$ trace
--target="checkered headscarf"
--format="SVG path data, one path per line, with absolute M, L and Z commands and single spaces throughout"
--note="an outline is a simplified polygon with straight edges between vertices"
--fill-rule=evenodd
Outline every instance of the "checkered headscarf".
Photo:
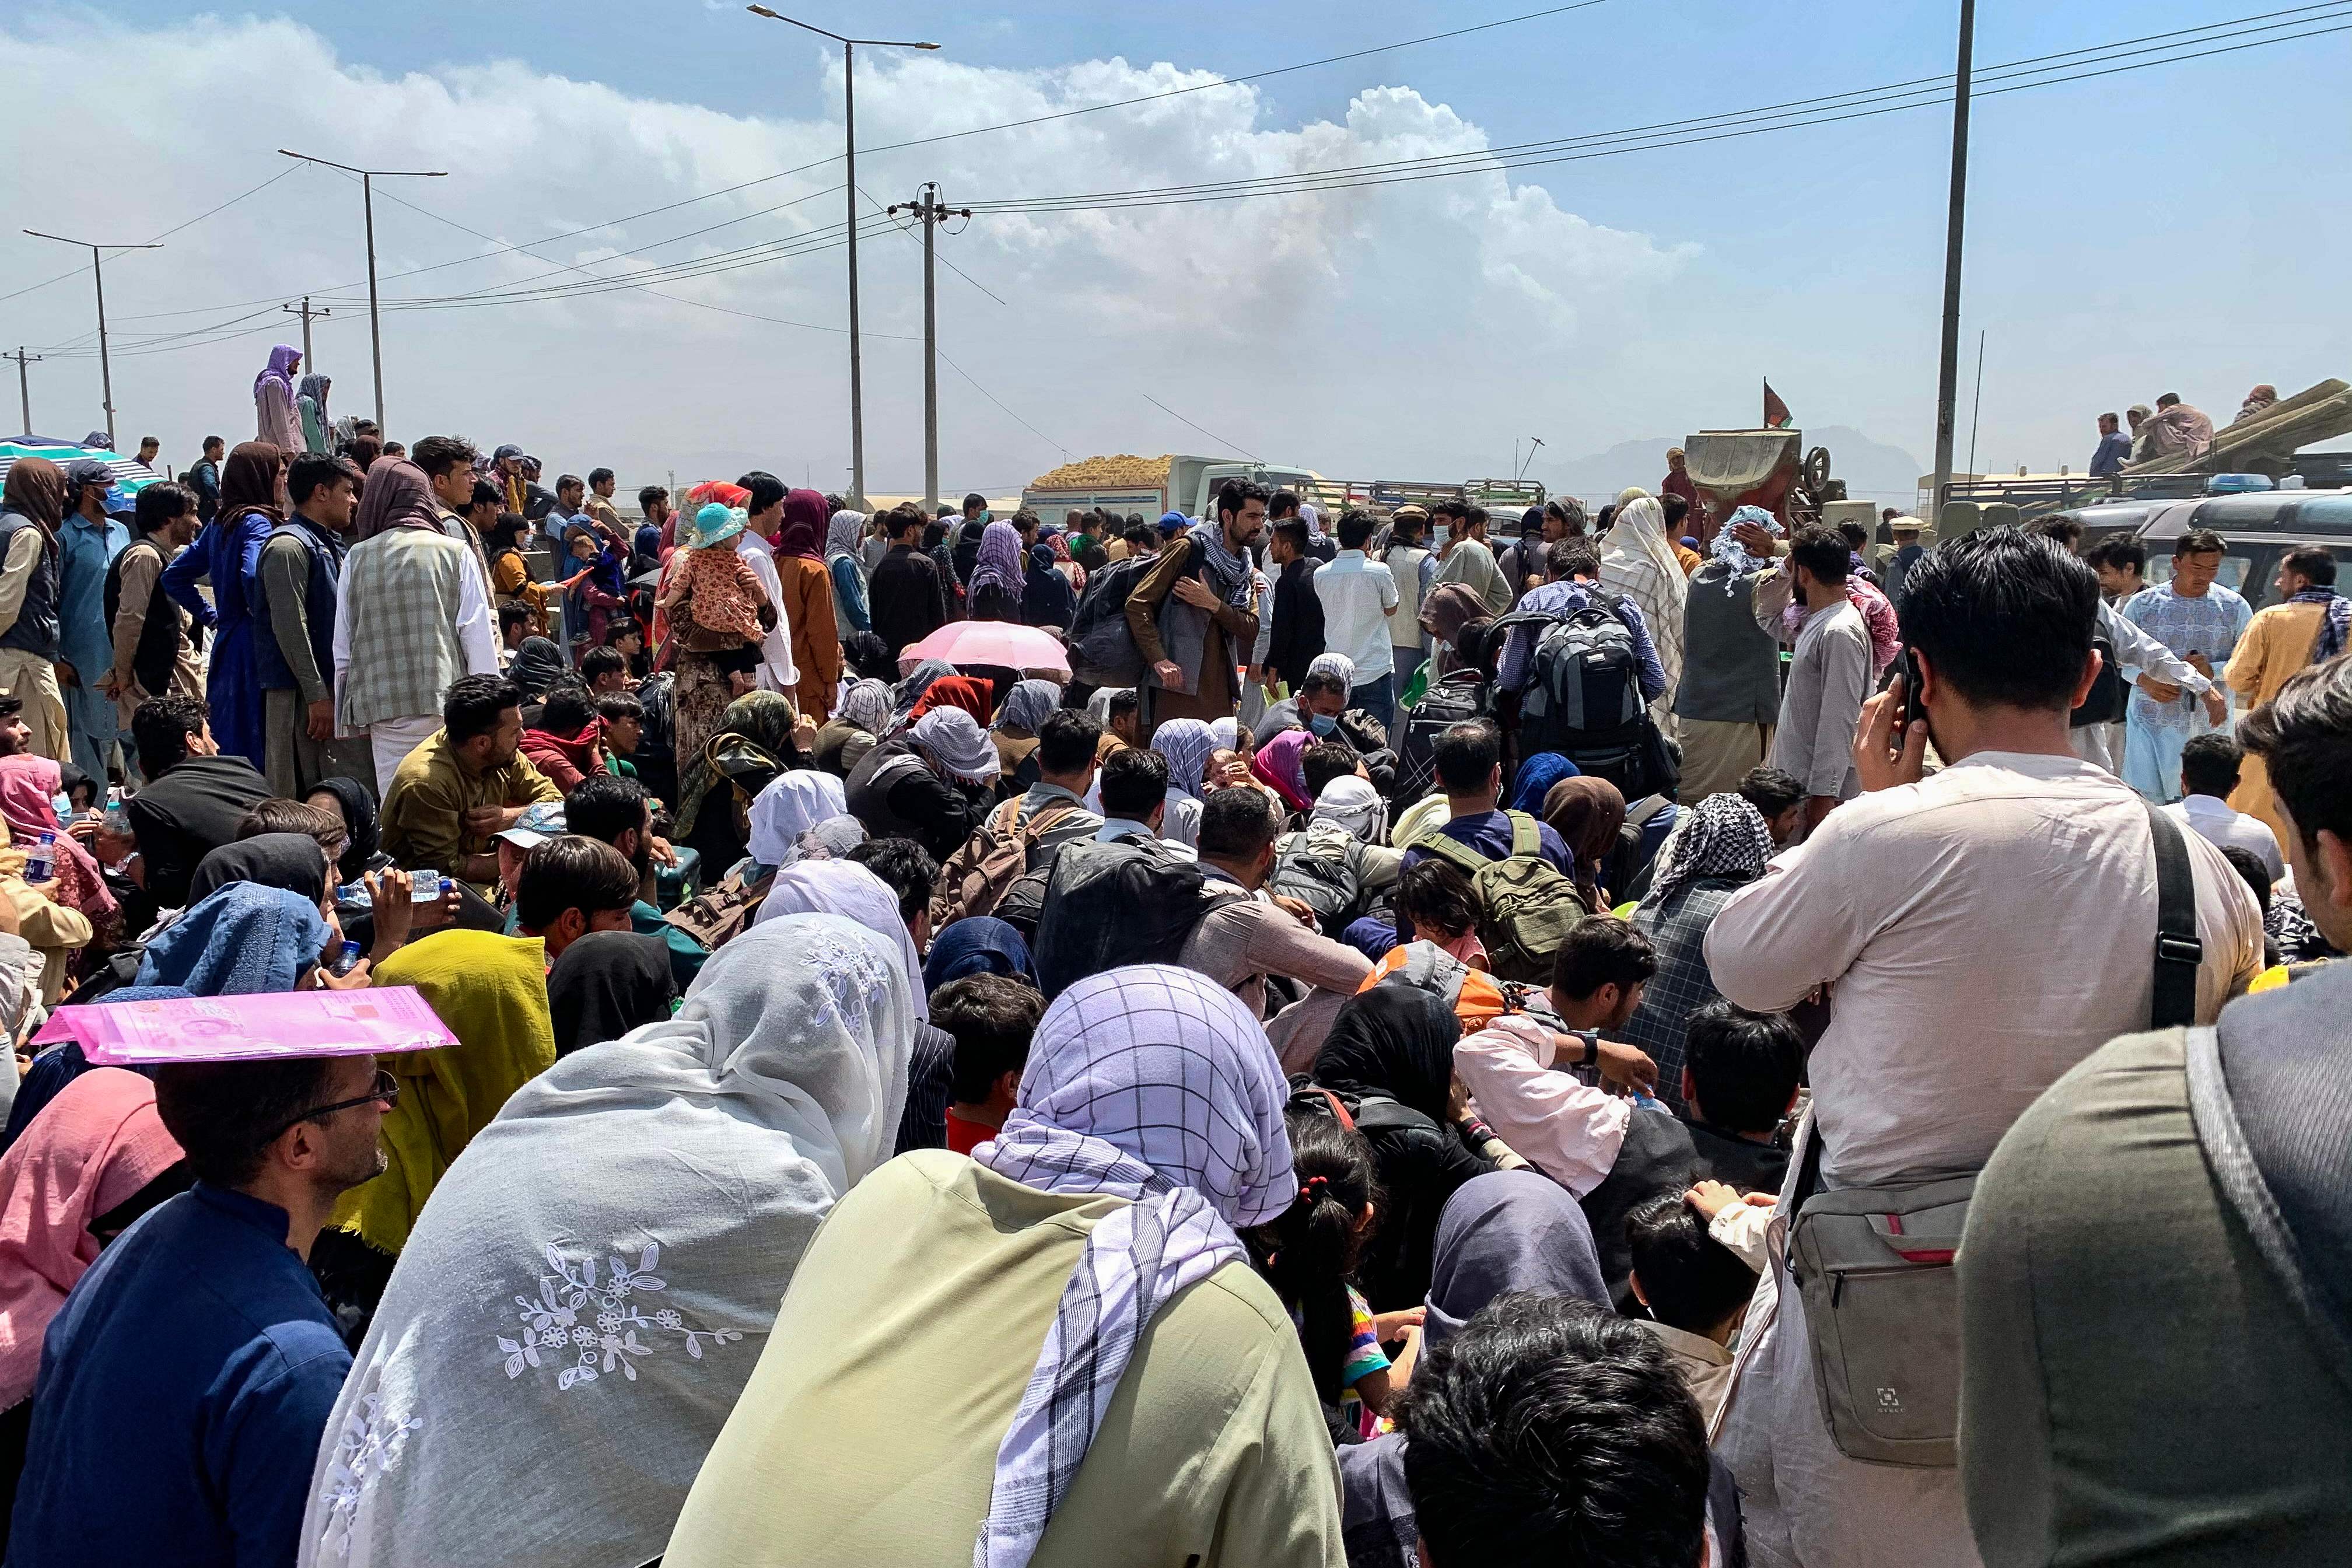
M 998 1448 L 988 1515 L 974 1548 L 974 1568 L 1024 1568 L 1080 1467 L 1144 1327 L 1171 1296 L 1245 1254 L 1234 1232 L 1285 1213 L 1297 1189 L 1283 1118 L 1287 1083 L 1258 1022 L 1228 992 L 1188 969 L 1147 964 L 1117 969 L 1076 984 L 1053 1002 L 1037 1028 L 1013 1112 L 973 1157 L 995 1173 L 1045 1192 L 1113 1194 L 1130 1201 L 1095 1226 L 1067 1282 L 1012 1426 Z

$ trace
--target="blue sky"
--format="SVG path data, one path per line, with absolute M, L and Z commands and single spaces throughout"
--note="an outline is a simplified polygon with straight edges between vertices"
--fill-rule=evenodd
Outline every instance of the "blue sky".
M 1482 198 L 1416 186 L 1409 198 L 1197 206 L 1137 229 L 974 230 L 944 244 L 1005 305 L 943 279 L 942 334 L 949 350 L 1045 441 L 943 372 L 949 488 L 1019 481 L 1072 451 L 1197 449 L 1202 439 L 1142 402 L 1138 387 L 1259 451 L 1338 473 L 1379 468 L 1429 478 L 1507 467 L 1512 437 L 1538 433 L 1564 458 L 1636 438 L 1749 422 L 1762 375 L 1807 419 L 1930 455 L 1949 120 L 1932 111 L 1522 171 Z M 426 3 L 194 17 L 184 6 L 131 4 L 22 13 L 7 32 L 93 63 L 157 51 L 157 70 L 199 72 L 118 125 L 120 99 L 3 131 L 0 190 L 17 212 L 75 146 L 138 191 L 57 216 L 161 229 L 267 175 L 281 137 L 445 161 L 457 174 L 414 198 L 506 240 L 531 238 L 780 167 L 838 137 L 838 77 L 813 38 L 709 2 L 486 8 Z M 2352 368 L 2341 261 L 2352 226 L 2340 200 L 2352 33 L 1980 101 L 1972 162 L 1966 341 L 1989 331 L 1982 466 L 2082 464 L 2094 413 L 2176 388 L 2225 420 L 2255 380 L 2293 389 Z M 861 159 L 861 184 L 885 201 L 936 174 L 959 200 L 1268 173 L 1342 132 L 1391 156 L 1664 121 L 1948 70 L 1956 5 L 1820 3 L 1801 8 L 1613 0 L 1581 11 L 1183 99 L 1164 136 L 1142 110 Z M 844 461 L 839 340 L 604 296 L 572 304 L 405 317 L 387 354 L 394 409 L 549 448 L 555 463 L 716 463 L 789 446 L 813 475 Z M 997 120 L 1114 81 L 1087 61 L 1238 74 L 1510 14 L 1523 5 L 1200 4 L 1181 6 L 829 5 L 795 12 L 826 26 L 940 40 L 931 61 L 860 60 L 861 142 Z M 170 265 L 127 261 L 109 276 L 110 308 L 157 312 L 351 279 L 357 237 L 331 177 L 309 170 L 180 239 Z M 2028 6 L 1989 0 L 1979 12 L 1980 65 L 2220 20 L 2256 9 L 2227 4 Z M 195 424 L 224 425 L 266 338 L 116 364 L 124 422 L 163 425 L 170 452 Z M 869 352 L 869 488 L 919 486 L 919 365 L 887 339 Z M 678 289 L 730 307 L 838 322 L 838 251 Z M 560 151 L 584 83 L 635 106 L 601 169 L 523 156 L 537 135 Z M 865 248 L 869 331 L 919 331 L 912 247 L 877 239 Z M 0 339 L 63 345 L 87 328 L 87 292 L 69 283 L 0 304 Z M 414 266 L 484 247 L 414 214 L 379 208 L 379 245 Z M 248 96 L 288 37 L 279 18 L 313 31 L 333 70 L 290 48 L 276 100 L 226 114 L 189 107 L 213 91 Z M 597 239 L 636 247 L 751 207 L 750 197 L 672 214 Z M 17 238 L 0 243 L 0 294 L 56 271 L 68 259 Z M 50 405 L 94 404 L 94 366 L 66 359 L 35 375 Z M 341 310 L 321 338 L 348 407 L 366 381 Z M 757 397 L 699 398 L 693 368 L 745 359 Z M 454 290 L 538 270 L 507 258 L 436 276 Z M 197 44 L 255 37 L 241 64 L 169 66 Z M 452 84 L 446 110 L 418 109 L 411 72 Z M 488 363 L 462 376 L 432 374 L 472 348 Z

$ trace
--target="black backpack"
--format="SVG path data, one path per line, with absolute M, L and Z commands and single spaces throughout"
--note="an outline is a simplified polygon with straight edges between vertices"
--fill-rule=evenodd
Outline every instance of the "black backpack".
M 1054 857 L 1033 949 L 1040 989 L 1049 1002 L 1076 982 L 1125 964 L 1175 963 L 1187 940 L 1206 912 L 1230 900 L 1205 895 L 1206 879 L 1198 863 L 1166 848 L 1127 840 L 1066 844 Z M 1232 898 L 1247 897 L 1234 887 Z
M 1616 744 L 1629 739 L 1646 711 L 1640 688 L 1640 667 L 1631 627 L 1622 615 L 1620 599 L 1594 589 L 1585 605 L 1561 616 L 1538 610 L 1507 616 L 1496 622 L 1496 631 L 1524 625 L 1538 627 L 1530 680 L 1519 705 L 1522 754 L 1552 750 L 1574 757 L 1580 749 Z
M 1079 598 L 1066 638 L 1074 677 L 1097 687 L 1129 688 L 1140 682 L 1144 663 L 1126 618 L 1126 603 L 1133 589 L 1158 558 L 1143 557 L 1121 561 L 1091 576 L 1086 593 Z
M 2101 669 L 2082 703 L 2070 715 L 2071 729 L 2123 721 L 2126 713 L 2124 683 L 2112 642 L 2104 636 L 2095 635 L 2092 645 L 2102 659 Z
M 1393 802 L 1407 803 L 1423 798 L 1435 780 L 1433 744 L 1438 735 L 1454 723 L 1485 716 L 1489 712 L 1488 686 L 1483 673 L 1474 668 L 1454 670 L 1430 684 L 1420 702 L 1409 710 L 1393 740 L 1396 758 Z
M 1315 852 L 1306 830 L 1285 834 L 1278 842 L 1275 863 L 1265 886 L 1268 893 L 1297 899 L 1315 911 L 1321 932 L 1334 937 L 1364 910 L 1363 845 L 1351 839 L 1338 858 Z

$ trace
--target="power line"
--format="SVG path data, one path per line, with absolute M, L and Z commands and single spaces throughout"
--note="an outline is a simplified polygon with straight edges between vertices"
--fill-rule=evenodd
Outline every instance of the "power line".
M 145 245 L 152 246 L 255 195 L 294 172 L 294 166 L 289 166 L 259 184 L 153 237 Z M 79 275 L 79 268 L 0 296 L 0 303 Z M 140 248 L 136 247 L 109 247 L 113 248 Z

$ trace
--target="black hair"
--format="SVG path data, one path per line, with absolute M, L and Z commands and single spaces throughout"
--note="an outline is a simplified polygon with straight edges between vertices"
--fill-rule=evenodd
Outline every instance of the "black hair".
M 140 536 L 147 535 L 197 509 L 200 501 L 193 489 L 176 481 L 165 480 L 148 485 L 138 493 L 133 504 L 133 529 Z
M 2227 548 L 2226 541 L 2218 531 L 2208 529 L 2190 529 L 2174 542 L 2172 553 L 2176 561 L 2192 555 L 2225 552 Z
M 89 792 L 89 800 L 87 804 L 93 805 L 105 787 L 105 779 L 93 777 L 70 763 L 61 763 L 59 791 L 72 800 L 84 790 Z
M 1436 781 L 1447 795 L 1470 795 L 1487 788 L 1502 755 L 1501 729 L 1491 719 L 1471 719 L 1449 726 L 1435 738 L 1432 750 Z
M 605 694 L 597 700 L 597 710 L 600 717 L 608 723 L 622 720 L 642 721 L 644 717 L 644 705 L 636 696 L 625 692 Z
M 1311 533 L 1303 519 L 1295 516 L 1282 519 L 1272 525 L 1272 533 L 1276 539 L 1289 545 L 1302 556 L 1307 552 L 1311 540 Z
M 470 467 L 479 454 L 474 445 L 464 437 L 456 436 L 429 436 L 416 442 L 408 458 L 429 478 L 436 478 L 457 467 Z
M 896 893 L 902 921 L 909 926 L 925 911 L 939 869 L 938 863 L 920 843 L 903 837 L 869 838 L 850 850 L 845 858 L 865 867 Z
M 585 489 L 585 483 L 577 474 L 564 473 L 558 477 L 554 488 L 559 493 L 576 487 Z
M 587 476 L 587 482 L 593 486 L 615 479 L 614 471 L 608 468 L 599 467 L 591 469 Z
M 1319 797 L 1325 786 L 1336 778 L 1353 775 L 1360 764 L 1360 756 L 1350 743 L 1337 738 L 1309 745 L 1301 754 L 1301 772 L 1309 800 Z
M 950 1100 L 974 1105 L 986 1100 L 999 1079 L 1007 1071 L 1018 1075 L 1025 1066 L 1032 1040 L 1044 1009 L 1044 999 L 1035 988 L 1017 979 L 993 973 L 977 973 L 943 984 L 929 997 L 930 1023 L 955 1039 L 950 1073 Z
M 1824 584 L 1843 584 L 1851 570 L 1851 551 L 1843 538 L 1833 531 L 1817 528 L 1810 528 L 1799 533 L 1790 545 L 1790 557 L 1795 565 L 1802 566 Z
M 877 634 L 869 631 L 852 634 L 843 641 L 844 657 L 859 678 L 895 683 L 898 678 L 896 658 L 888 646 Z
M 1600 567 L 1599 555 L 1581 536 L 1568 536 L 1553 542 L 1545 551 L 1545 563 L 1548 574 L 1557 582 L 1580 576 L 1597 577 Z
M 1973 704 L 2064 710 L 2072 702 L 2092 649 L 2100 595 L 2092 569 L 2045 537 L 2015 526 L 1979 531 L 1927 552 L 1906 574 L 1898 616 L 1903 640 L 1927 657 L 1935 678 Z
M 642 832 L 646 826 L 648 793 L 638 780 L 609 773 L 588 775 L 566 796 L 563 803 L 567 832 L 614 846 L 622 835 L 634 830 Z
M 469 675 L 453 681 L 446 692 L 441 709 L 446 737 L 451 743 L 458 743 L 496 731 L 506 710 L 520 708 L 523 696 L 519 687 L 502 676 Z
M 1549 1568 L 1560 1564 L 1608 1564 L 1612 1568 L 1696 1568 L 1703 1557 L 1710 1468 L 1705 1426 L 1680 1374 L 1660 1342 L 1642 1326 L 1581 1300 L 1511 1292 L 1498 1298 L 1423 1360 L 1398 1406 L 1405 1476 L 1428 1568 Z
M 1327 694 L 1339 696 L 1344 702 L 1351 694 L 1351 684 L 1346 678 L 1328 670 L 1320 670 L 1308 673 L 1300 683 L 1299 695 L 1301 699 L 1311 694 Z
M 149 781 L 188 756 L 188 741 L 203 732 L 208 720 L 208 706 L 203 698 L 171 692 L 142 702 L 133 713 L 131 727 L 141 770 Z
M 1393 898 L 1396 910 L 1410 924 L 1444 932 L 1449 939 L 1457 938 L 1477 924 L 1477 906 L 1470 877 L 1450 862 L 1431 857 L 1404 868 Z
M 331 812 L 289 797 L 272 797 L 258 802 L 241 817 L 234 828 L 234 840 L 239 841 L 268 834 L 293 834 L 313 838 L 331 863 L 349 842 L 349 827 L 339 812 Z
M 579 676 L 583 683 L 591 686 L 601 677 L 611 674 L 625 674 L 627 668 L 626 657 L 609 644 L 589 648 L 582 657 L 579 667 Z M 619 635 L 608 625 L 608 637 Z M 635 629 L 633 622 L 627 624 L 630 629 Z
M 1130 547 L 1131 551 L 1143 551 L 1148 552 L 1150 546 L 1157 542 L 1158 536 L 1156 530 L 1141 524 L 1129 526 L 1120 536 Z
M 1268 515 L 1275 517 L 1287 517 L 1297 512 L 1301 505 L 1301 498 L 1295 492 L 1286 488 L 1276 489 L 1268 500 Z
M 1164 803 L 1168 785 L 1167 762 L 1160 753 L 1142 747 L 1129 747 L 1115 752 L 1102 765 L 1098 789 L 1107 816 L 1138 821 L 1148 821 L 1151 812 Z
M 537 729 L 544 732 L 557 734 L 575 733 L 594 717 L 593 706 L 587 687 L 576 679 L 566 677 L 552 685 L 543 697 Z
M 226 444 L 224 437 L 216 435 L 213 435 L 204 437 L 200 450 L 208 450 L 216 446 L 225 447 Z
M 1222 525 L 1227 513 L 1239 513 L 1251 500 L 1265 501 L 1270 499 L 1265 488 L 1253 481 L 1238 478 L 1224 479 L 1219 488 L 1214 503 L 1215 520 Z
M 649 485 L 641 488 L 636 494 L 641 511 L 649 510 L 654 502 L 668 500 L 669 492 L 664 486 Z
M 978 492 L 969 492 L 964 497 L 961 503 L 964 510 L 977 506 L 983 510 L 987 510 L 987 499 Z
M 530 931 L 543 931 L 568 910 L 578 909 L 586 916 L 633 908 L 641 884 L 638 871 L 608 842 L 569 832 L 533 846 L 524 857 L 518 882 L 514 907 L 519 927 Z
M 297 507 L 302 505 L 317 491 L 341 480 L 352 483 L 355 488 L 363 483 L 364 476 L 349 458 L 338 456 L 305 452 L 293 458 L 286 476 L 289 503 Z
M 2337 574 L 2337 563 L 2333 554 L 2325 546 L 2306 545 L 2288 550 L 2281 562 L 2286 571 L 2301 576 L 2315 586 L 2334 586 Z
M 1869 531 L 1858 523 L 1849 521 L 1837 524 L 1836 531 L 1848 546 L 1850 552 L 1859 552 L 1869 542 Z
M 13 719 L 21 715 L 24 704 L 21 698 L 12 695 L 0 695 L 0 719 Z
M 1139 693 L 1131 688 L 1114 690 L 1107 705 L 1107 714 L 1114 724 L 1120 717 L 1137 715 L 1139 710 Z
M 1691 1012 L 1686 1024 L 1685 1059 L 1699 1110 L 1710 1124 L 1736 1132 L 1770 1133 L 1783 1120 L 1804 1071 L 1806 1052 L 1802 1033 L 1784 1014 L 1750 1012 L 1718 999 Z
M 1370 513 L 1351 508 L 1339 518 L 1336 531 L 1339 548 L 1354 551 L 1362 550 L 1369 542 L 1374 530 L 1374 522 Z
M 241 1187 L 259 1174 L 266 1149 L 306 1110 L 322 1102 L 334 1058 L 296 1058 L 254 1061 L 184 1063 L 161 1066 L 154 1070 L 156 1111 L 197 1177 L 217 1186 Z
M 747 513 L 755 514 L 767 510 L 783 500 L 788 492 L 788 487 L 775 476 L 763 470 L 754 470 L 744 475 L 736 482 L 750 493 L 744 508 Z
M 2352 793 L 2343 784 L 2352 773 L 2352 659 L 2340 656 L 2293 675 L 2270 701 L 2255 709 L 2240 725 L 2239 737 L 2247 751 L 2265 760 L 2273 791 L 2308 849 L 2315 851 L 2318 833 L 2327 831 L 2352 843 Z
M 530 531 L 529 520 L 518 513 L 502 510 L 494 521 L 488 533 L 488 547 L 494 552 L 502 552 L 509 549 L 520 550 L 524 535 Z
M 1675 534 L 1689 510 L 1689 503 L 1686 498 L 1676 494 L 1669 493 L 1659 498 L 1664 522 L 1670 536 Z M 1850 537 L 1851 542 L 1858 546 L 1862 539 Z M 1855 525 L 1841 525 L 1841 532 Z
M 1648 938 L 1614 916 L 1591 916 L 1569 929 L 1555 952 L 1551 984 L 1563 994 L 1579 1001 L 1593 994 L 1601 986 L 1613 983 L 1625 992 L 1653 977 L 1658 969 L 1654 952 Z
M 485 479 L 477 478 L 468 499 L 468 509 L 482 507 L 503 508 L 504 497 L 499 488 Z
M 2273 880 L 2267 867 L 2254 852 L 2238 845 L 2218 846 L 2223 857 L 2237 871 L 2253 894 L 2261 912 L 2267 917 L 2271 907 Z
M 1680 1195 L 1669 1194 L 1653 1198 L 1630 1213 L 1624 1221 L 1632 1270 L 1653 1318 L 1670 1327 L 1708 1338 L 1746 1304 L 1753 1293 L 1758 1277 L 1738 1255 L 1710 1236 L 1707 1224 Z
M 1105 569 L 1109 563 L 1108 552 L 1102 544 L 1097 542 L 1088 544 L 1077 556 L 1078 563 L 1090 575 Z
M 2147 556 L 2144 543 L 2134 535 L 2114 533 L 2091 544 L 2084 558 L 2093 566 L 2105 566 L 2112 570 L 2144 574 Z
M 1348 1283 L 1365 1237 L 1357 1228 L 1381 1198 L 1370 1147 L 1363 1135 L 1341 1124 L 1320 1095 L 1295 1097 L 1285 1114 L 1297 1192 L 1284 1213 L 1250 1231 L 1244 1237 L 1254 1264 L 1297 1321 L 1299 1337 L 1318 1394 L 1336 1405 L 1344 1393 L 1344 1374 L 1353 1338 L 1353 1315 Z
M 1749 770 L 1739 782 L 1736 792 L 1752 805 L 1769 822 L 1805 799 L 1808 792 L 1802 782 L 1785 771 L 1767 765 L 1760 765 Z
M 1271 801 L 1263 792 L 1253 788 L 1234 788 L 1212 792 L 1204 800 L 1197 835 L 1197 848 L 1200 856 L 1233 859 L 1249 859 L 1263 851 L 1274 839 L 1279 827 Z
M 2037 530 L 2072 552 L 2079 552 L 2084 532 L 2082 523 L 2074 518 L 2060 515 L 2045 519 L 2034 525 Z
M 1040 723 L 1036 753 L 1040 773 L 1066 777 L 1082 772 L 1095 756 L 1102 731 L 1085 712 L 1069 709 L 1057 709 Z
M 2245 749 L 2228 734 L 2216 732 L 2192 736 L 2182 745 L 2181 773 L 2184 795 L 2225 797 L 2238 785 Z
M 528 605 L 517 603 L 499 605 L 499 623 L 500 636 L 502 640 L 509 631 L 519 626 L 527 628 L 532 620 L 533 613 Z
M 921 530 L 927 533 L 930 524 L 919 513 L 894 510 L 887 515 L 887 536 L 894 541 L 900 539 L 910 530 Z

